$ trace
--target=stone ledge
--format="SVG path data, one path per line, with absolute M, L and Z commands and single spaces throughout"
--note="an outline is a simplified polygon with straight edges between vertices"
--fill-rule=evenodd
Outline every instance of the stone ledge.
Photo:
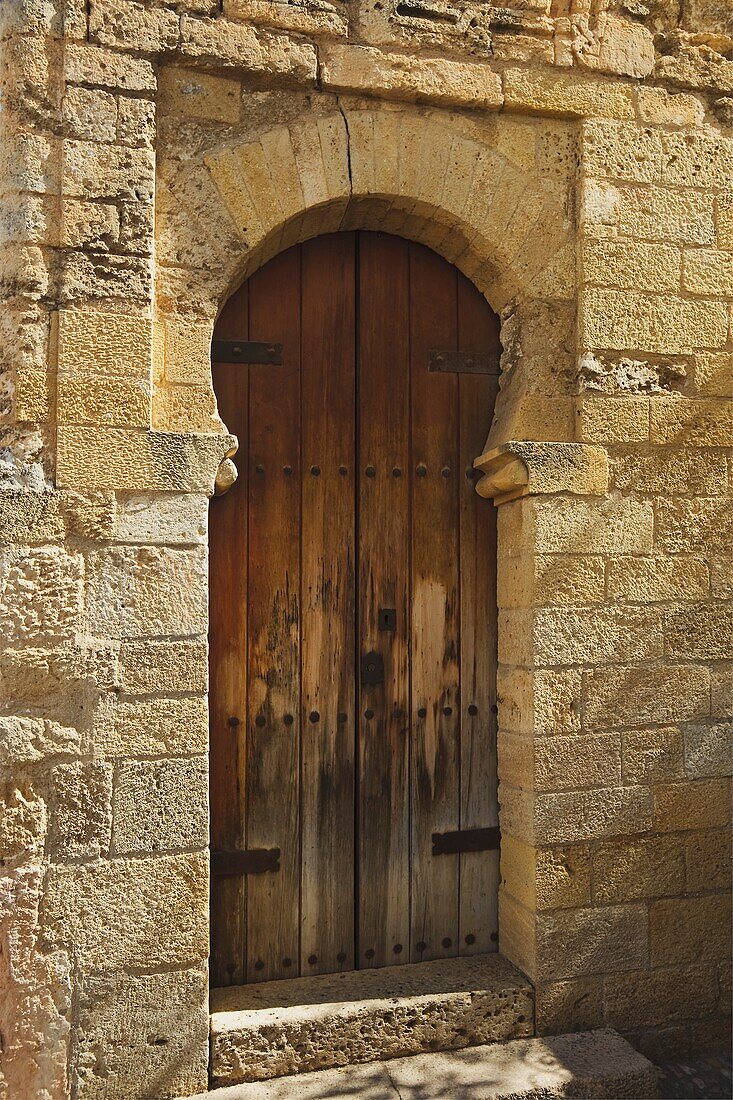
M 494 499 L 496 505 L 524 496 L 563 493 L 579 495 L 604 495 L 608 489 L 609 472 L 607 455 L 603 447 L 574 443 L 510 441 L 479 456 L 473 466 L 485 475 L 477 483 L 476 490 L 481 497 Z

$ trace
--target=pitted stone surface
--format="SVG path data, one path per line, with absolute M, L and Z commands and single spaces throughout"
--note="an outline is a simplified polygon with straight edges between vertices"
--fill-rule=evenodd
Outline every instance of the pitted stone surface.
M 262 1079 L 432 1050 L 452 1049 L 530 1034 L 533 1029 L 533 995 L 530 983 L 499 955 L 489 955 L 259 984 L 212 990 L 212 1078 L 218 1083 Z
M 222 1088 L 189 1100 L 312 1100 L 345 1100 L 358 1097 L 362 1100 L 552 1100 L 556 1098 L 603 1098 L 647 1100 L 658 1096 L 657 1068 L 611 1029 L 552 1037 L 521 1039 L 455 1052 L 426 1054 L 379 1063 Z

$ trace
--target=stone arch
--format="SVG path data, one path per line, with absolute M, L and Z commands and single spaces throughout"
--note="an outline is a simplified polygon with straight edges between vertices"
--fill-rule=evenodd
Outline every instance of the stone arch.
M 507 321 L 507 332 L 517 354 L 517 310 L 528 316 L 559 302 L 567 312 L 575 298 L 575 236 L 572 219 L 573 135 L 571 124 L 558 122 L 557 134 L 566 138 L 553 171 L 545 171 L 526 145 L 535 138 L 532 123 L 501 116 L 482 118 L 413 106 L 368 104 L 356 107 L 335 106 L 262 132 L 217 142 L 191 160 L 160 162 L 156 215 L 156 306 L 158 351 L 155 374 L 154 425 L 167 431 L 221 431 L 209 371 L 209 343 L 216 315 L 231 292 L 275 253 L 316 235 L 344 229 L 373 229 L 394 233 L 427 245 L 461 270 Z M 491 443 L 523 435 L 510 432 L 520 389 L 523 401 L 528 387 L 520 385 L 500 397 Z M 543 438 L 569 438 L 568 432 L 550 428 Z

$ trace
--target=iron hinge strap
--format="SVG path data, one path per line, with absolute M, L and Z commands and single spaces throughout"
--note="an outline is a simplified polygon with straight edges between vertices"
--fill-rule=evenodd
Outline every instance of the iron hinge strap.
M 500 828 L 496 827 L 459 830 L 432 834 L 432 854 L 436 855 L 486 851 L 500 849 Z
M 280 871 L 280 848 L 271 849 L 225 850 L 211 849 L 211 870 L 212 876 L 219 878 Z
M 499 368 L 498 355 L 491 353 L 458 351 L 434 349 L 429 351 L 429 371 L 447 373 L 465 373 L 497 376 L 500 372 Z
M 237 363 L 253 365 L 282 365 L 282 358 L 283 346 L 279 343 L 238 340 L 213 339 L 211 347 L 211 354 L 213 362 L 226 363 Z

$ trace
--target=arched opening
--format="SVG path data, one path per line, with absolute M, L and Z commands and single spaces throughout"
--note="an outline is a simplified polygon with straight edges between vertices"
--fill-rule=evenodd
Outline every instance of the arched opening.
M 221 417 L 239 439 L 237 483 L 211 507 L 211 658 L 212 984 L 219 986 L 490 952 L 497 949 L 498 819 L 496 788 L 496 702 L 495 513 L 475 492 L 473 462 L 486 437 L 498 385 L 499 321 L 482 296 L 456 268 L 422 245 L 380 232 L 343 232 L 313 238 L 274 257 L 234 293 L 219 316 L 214 341 L 282 343 L 282 363 L 234 363 L 216 342 L 213 376 Z

